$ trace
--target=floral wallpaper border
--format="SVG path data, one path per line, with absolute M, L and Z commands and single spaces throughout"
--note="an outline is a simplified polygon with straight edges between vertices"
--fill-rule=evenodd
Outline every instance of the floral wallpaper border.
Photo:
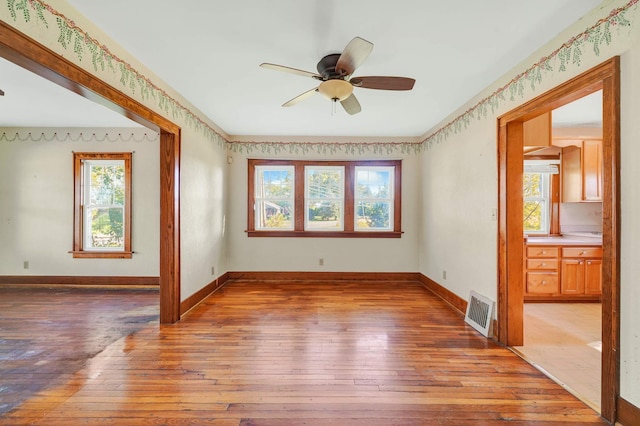
M 180 118 L 189 126 L 220 146 L 225 147 L 231 152 L 258 152 L 271 155 L 284 153 L 303 154 L 314 152 L 322 154 L 416 154 L 446 140 L 452 135 L 465 131 L 474 120 L 487 119 L 490 110 L 494 114 L 505 101 L 514 101 L 517 97 L 524 99 L 527 88 L 533 91 L 550 74 L 566 71 L 568 63 L 580 67 L 582 57 L 588 48 L 598 57 L 602 45 L 609 45 L 622 27 L 630 27 L 632 23 L 627 15 L 630 10 L 636 7 L 639 0 L 631 0 L 623 6 L 612 10 L 607 17 L 601 19 L 516 76 L 506 84 L 419 142 L 379 142 L 357 143 L 327 142 L 279 142 L 229 141 L 192 111 L 175 99 L 128 63 L 111 52 L 108 47 L 92 37 L 72 20 L 41 0 L 6 0 L 6 6 L 14 22 L 20 17 L 26 22 L 31 22 L 33 14 L 37 23 L 49 28 L 48 14 L 54 18 L 59 31 L 58 43 L 66 50 L 71 48 L 80 62 L 89 55 L 94 71 L 110 70 L 115 76 L 118 72 L 123 91 L 128 91 L 130 95 L 139 95 L 144 101 L 155 100 L 159 109 L 175 119 Z
M 80 141 L 85 142 L 115 142 L 119 141 L 126 142 L 151 142 L 159 140 L 159 134 L 154 132 L 140 134 L 132 133 L 124 133 L 118 132 L 117 134 L 106 132 L 102 133 L 88 132 L 80 132 L 76 133 L 64 132 L 32 132 L 28 131 L 9 132 L 5 131 L 0 134 L 0 142 L 58 142 L 76 142 Z

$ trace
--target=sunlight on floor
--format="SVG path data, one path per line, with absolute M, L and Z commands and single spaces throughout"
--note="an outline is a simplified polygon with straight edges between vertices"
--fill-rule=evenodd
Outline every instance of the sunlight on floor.
M 601 305 L 597 303 L 526 303 L 524 307 L 524 345 L 513 348 L 528 361 L 540 368 L 590 406 L 600 412 L 601 390 Z

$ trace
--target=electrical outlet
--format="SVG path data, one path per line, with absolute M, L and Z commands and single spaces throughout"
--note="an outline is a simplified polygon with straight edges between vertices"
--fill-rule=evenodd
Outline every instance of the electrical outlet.
M 29 261 L 27 260 L 26 259 L 23 263 L 23 269 L 29 269 Z
M 213 266 L 211 266 L 211 274 L 212 276 L 215 275 L 215 267 Z
M 493 221 L 497 221 L 497 209 L 492 209 L 491 214 L 491 218 Z
M 319 266 L 324 266 L 324 260 L 325 259 L 321 258 L 319 260 Z
M 446 270 L 443 270 L 442 275 L 443 279 L 446 280 L 447 278 L 447 274 Z

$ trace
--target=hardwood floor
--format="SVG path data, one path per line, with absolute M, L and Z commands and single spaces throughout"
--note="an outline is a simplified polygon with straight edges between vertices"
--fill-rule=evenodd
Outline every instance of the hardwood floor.
M 606 424 L 594 411 L 507 349 L 489 341 L 464 324 L 462 316 L 415 282 L 285 282 L 235 281 L 205 300 L 177 324 L 166 326 L 151 324 L 112 343 L 74 372 L 68 372 L 0 418 L 0 425 L 65 425 L 88 424 L 135 425 L 209 424 L 214 425 L 413 425 L 432 424 L 467 425 Z M 13 338 L 27 339 L 29 330 L 23 330 Z M 32 309 L 26 304 L 16 308 L 23 312 Z M 7 314 L 3 305 L 0 319 Z
M 149 325 L 158 323 L 158 289 L 124 289 L 52 287 L 0 287 L 0 416 L 11 410 L 38 392 L 58 383 L 63 383 L 85 366 L 86 362 L 104 350 L 111 344 Z

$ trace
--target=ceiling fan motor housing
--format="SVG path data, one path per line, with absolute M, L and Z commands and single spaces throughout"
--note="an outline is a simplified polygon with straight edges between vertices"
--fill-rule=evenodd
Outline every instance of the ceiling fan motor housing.
M 317 67 L 318 73 L 322 76 L 324 80 L 327 80 L 345 77 L 339 73 L 336 69 L 336 65 L 341 54 L 330 54 L 325 56 L 318 62 Z

